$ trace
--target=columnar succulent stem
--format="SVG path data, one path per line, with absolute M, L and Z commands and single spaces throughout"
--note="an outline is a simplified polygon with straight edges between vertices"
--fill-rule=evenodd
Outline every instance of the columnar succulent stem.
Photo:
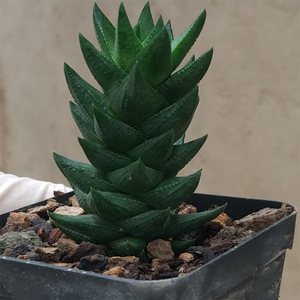
M 180 69 L 176 70 L 200 34 L 206 18 L 205 9 L 188 29 L 174 39 L 170 22 L 164 23 L 161 16 L 155 24 L 152 17 L 149 2 L 145 5 L 135 26 L 131 25 L 123 4 L 121 2 L 116 28 L 95 3 L 93 17 L 95 30 L 101 51 L 91 44 L 83 35 L 79 35 L 80 44 L 86 64 L 101 87 L 102 91 L 93 87 L 77 74 L 72 68 L 65 64 L 65 74 L 67 83 L 75 103 L 69 102 L 73 117 L 81 132 L 83 137 L 79 142 L 91 165 L 74 161 L 54 153 L 54 158 L 58 166 L 72 186 L 80 204 L 87 214 L 80 216 L 66 216 L 48 213 L 58 228 L 75 241 L 87 241 L 104 244 L 120 255 L 142 255 L 146 244 L 153 239 L 160 238 L 171 240 L 173 248 L 178 252 L 191 245 L 193 241 L 184 242 L 175 240 L 177 236 L 202 226 L 222 212 L 225 206 L 204 212 L 200 212 L 189 215 L 178 215 L 175 210 L 195 191 L 200 179 L 201 171 L 185 177 L 175 176 L 197 153 L 206 141 L 207 135 L 184 144 L 184 136 L 199 102 L 197 85 L 206 73 L 212 59 L 213 49 L 209 50 L 198 58 L 193 57 Z

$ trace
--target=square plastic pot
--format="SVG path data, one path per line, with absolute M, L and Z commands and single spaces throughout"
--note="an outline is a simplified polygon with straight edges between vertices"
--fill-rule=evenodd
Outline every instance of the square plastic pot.
M 141 281 L 119 278 L 73 269 L 55 266 L 49 264 L 0 256 L 0 300 L 7 300 L 154 300 L 277 300 L 279 296 L 280 285 L 286 250 L 291 249 L 293 241 L 296 215 L 296 208 L 293 212 L 247 240 L 214 259 L 200 268 L 186 275 L 170 279 L 150 281 Z M 212 205 L 221 205 L 227 202 L 228 204 L 226 211 L 233 219 L 239 219 L 251 213 L 266 207 L 277 208 L 281 207 L 282 202 L 249 199 L 200 194 L 193 194 L 187 202 L 193 204 L 200 210 L 206 210 Z M 55 198 L 61 202 L 71 196 L 72 192 Z M 4 227 L 8 214 L 0 216 L 0 226 Z

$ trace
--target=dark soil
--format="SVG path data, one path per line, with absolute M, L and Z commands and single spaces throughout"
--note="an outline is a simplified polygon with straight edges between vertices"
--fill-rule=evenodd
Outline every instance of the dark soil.
M 195 244 L 179 255 L 175 255 L 171 248 L 170 242 L 159 239 L 153 241 L 148 244 L 146 250 L 149 262 L 141 263 L 137 257 L 131 256 L 125 257 L 113 256 L 105 246 L 84 242 L 78 244 L 68 238 L 47 219 L 47 211 L 54 211 L 64 214 L 70 214 L 74 215 L 85 213 L 78 205 L 76 196 L 71 196 L 67 202 L 62 204 L 50 199 L 46 205 L 32 208 L 25 212 L 11 212 L 6 224 L 0 231 L 0 255 L 15 257 L 20 259 L 40 261 L 50 264 L 89 271 L 114 276 L 142 280 L 151 280 L 171 278 L 184 275 L 196 269 L 252 236 L 292 212 L 292 208 L 284 205 L 279 209 L 265 208 L 249 215 L 239 220 L 233 220 L 227 215 L 223 213 L 203 227 L 177 238 L 183 240 L 197 239 Z M 183 204 L 179 209 L 178 213 L 183 214 L 196 213 L 196 208 L 188 204 Z

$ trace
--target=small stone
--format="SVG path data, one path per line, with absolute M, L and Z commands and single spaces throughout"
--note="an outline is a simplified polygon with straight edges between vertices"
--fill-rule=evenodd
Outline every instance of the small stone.
M 154 259 L 158 259 L 162 262 L 172 260 L 174 257 L 174 253 L 172 250 L 171 243 L 168 241 L 166 241 L 161 239 L 157 239 L 152 241 L 147 245 L 147 253 L 149 258 Z
M 215 234 L 227 226 L 231 226 L 233 222 L 233 220 L 225 213 L 221 213 L 221 214 L 216 217 L 216 218 L 211 221 L 206 225 L 209 230 L 212 231 L 213 234 Z
M 83 209 L 80 207 L 64 206 L 60 206 L 53 212 L 55 213 L 63 215 L 69 215 L 74 216 L 81 215 L 85 213 Z
M 37 233 L 42 227 L 43 227 L 47 236 L 52 232 L 53 228 L 50 223 L 45 220 L 44 220 L 39 217 L 37 218 L 33 218 L 31 221 L 31 225 Z
M 151 264 L 151 268 L 152 266 L 153 270 L 157 272 L 157 271 L 161 270 L 168 271 L 170 270 L 170 266 L 166 262 L 162 262 L 158 259 L 152 259 Z
M 48 238 L 48 244 L 51 246 L 56 243 L 59 239 L 61 237 L 64 235 L 60 229 L 56 228 L 52 230 Z
M 32 208 L 28 209 L 28 211 L 27 212 L 31 214 L 39 214 L 46 213 L 48 211 L 52 212 L 57 208 L 59 207 L 59 203 L 55 200 L 53 199 L 49 199 L 46 205 L 38 206 L 36 206 Z
M 178 272 L 178 276 L 182 276 L 187 274 L 193 270 L 197 269 L 196 268 L 195 266 L 190 265 L 186 263 L 187 264 L 182 265 L 179 269 Z
M 3 253 L 4 256 L 15 257 L 15 258 L 20 255 L 24 255 L 29 251 L 31 250 L 29 246 L 28 245 L 23 243 L 19 243 L 16 241 L 12 241 L 6 248 L 4 252 Z
M 188 214 L 197 213 L 197 208 L 194 206 L 190 204 L 183 203 L 179 206 L 178 213 L 179 214 Z
M 80 207 L 80 206 L 77 199 L 76 195 L 73 195 L 73 196 L 69 198 L 69 201 L 73 207 Z
M 117 267 L 112 268 L 109 270 L 104 272 L 103 274 L 112 276 L 116 277 L 120 277 L 125 278 L 129 275 L 129 271 L 128 271 L 124 268 L 119 266 L 115 266 Z
M 127 256 L 123 257 L 117 256 L 112 257 L 108 258 L 109 267 L 112 268 L 116 266 L 122 266 L 122 267 L 126 265 L 127 264 L 135 264 L 139 263 L 139 258 L 134 256 Z
M 76 242 L 70 239 L 66 238 L 60 238 L 57 242 L 57 246 L 61 251 L 66 253 L 70 253 L 76 250 L 79 246 Z
M 243 218 L 239 220 L 234 221 L 233 225 L 244 228 L 245 232 L 247 230 L 251 230 L 255 232 L 258 232 L 268 227 L 275 222 L 291 213 L 293 209 L 292 208 L 285 205 L 280 208 L 281 209 L 269 208 L 264 208 L 258 211 L 246 216 Z
M 18 212 L 11 212 L 8 217 L 7 220 L 6 224 L 0 231 L 0 235 L 2 235 L 7 232 L 16 232 L 21 231 L 27 229 L 31 227 L 31 221 L 34 217 L 35 218 L 39 216 L 35 214 L 35 215 L 22 212 L 16 213 Z
M 32 252 L 28 252 L 24 255 L 28 257 L 26 258 L 33 261 L 40 261 L 41 259 L 39 254 L 35 252 L 31 251 Z
M 42 246 L 43 244 L 41 240 L 37 234 L 33 231 L 28 231 L 26 232 L 8 232 L 0 236 L 0 255 L 2 255 L 8 245 L 13 241 L 20 244 L 26 244 L 31 249 Z
M 190 261 L 194 260 L 194 258 L 193 254 L 185 252 L 186 253 L 181 253 L 179 256 L 179 258 L 183 260 L 185 262 L 192 262 Z
M 95 254 L 100 254 L 106 256 L 106 249 L 104 246 L 100 245 L 96 245 L 92 243 L 88 242 L 82 242 L 73 250 L 67 255 L 62 258 L 62 262 L 66 262 L 66 263 L 79 261 L 82 257 L 87 256 L 91 256 Z
M 55 247 L 39 247 L 35 249 L 35 252 L 40 255 L 41 260 L 44 262 L 59 262 L 60 259 L 62 255 L 63 254 L 61 250 Z
M 73 268 L 77 265 L 73 263 L 64 263 L 58 262 L 60 263 L 49 263 L 52 265 L 64 267 L 71 268 Z
M 76 267 L 82 270 L 98 272 L 103 271 L 106 265 L 107 261 L 107 257 L 102 255 L 96 254 L 95 255 L 82 257 L 80 260 L 80 261 Z

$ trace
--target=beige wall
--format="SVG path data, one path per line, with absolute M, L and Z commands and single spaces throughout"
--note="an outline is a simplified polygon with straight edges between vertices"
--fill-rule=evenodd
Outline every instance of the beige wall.
M 188 133 L 188 140 L 209 132 L 209 138 L 204 148 L 183 173 L 190 173 L 203 167 L 203 176 L 198 191 L 210 193 L 280 200 L 300 206 L 300 110 L 299 105 L 300 91 L 299 62 L 300 30 L 299 1 L 278 0 L 242 1 L 210 1 L 152 0 L 151 5 L 155 18 L 160 13 L 167 19 L 171 18 L 175 34 L 178 34 L 189 25 L 203 9 L 207 8 L 208 18 L 203 31 L 192 52 L 199 55 L 213 45 L 215 53 L 212 65 L 201 85 L 201 102 Z M 78 44 L 78 31 L 82 32 L 86 37 L 95 42 L 91 17 L 93 1 L 83 0 L 0 0 L 0 43 L 0 129 L 1 137 L 0 170 L 20 175 L 58 182 L 65 182 L 54 163 L 51 154 L 53 150 L 74 159 L 85 160 L 76 138 L 78 132 L 70 115 L 68 105 L 69 95 L 62 72 L 63 61 L 67 62 L 83 76 L 94 83 L 84 63 Z M 299 237 L 292 252 L 288 253 L 281 294 L 283 300 L 297 300 L 299 293 Z M 115 21 L 119 1 L 99 1 L 98 4 L 111 20 Z M 131 19 L 136 21 L 144 1 L 125 1 Z

